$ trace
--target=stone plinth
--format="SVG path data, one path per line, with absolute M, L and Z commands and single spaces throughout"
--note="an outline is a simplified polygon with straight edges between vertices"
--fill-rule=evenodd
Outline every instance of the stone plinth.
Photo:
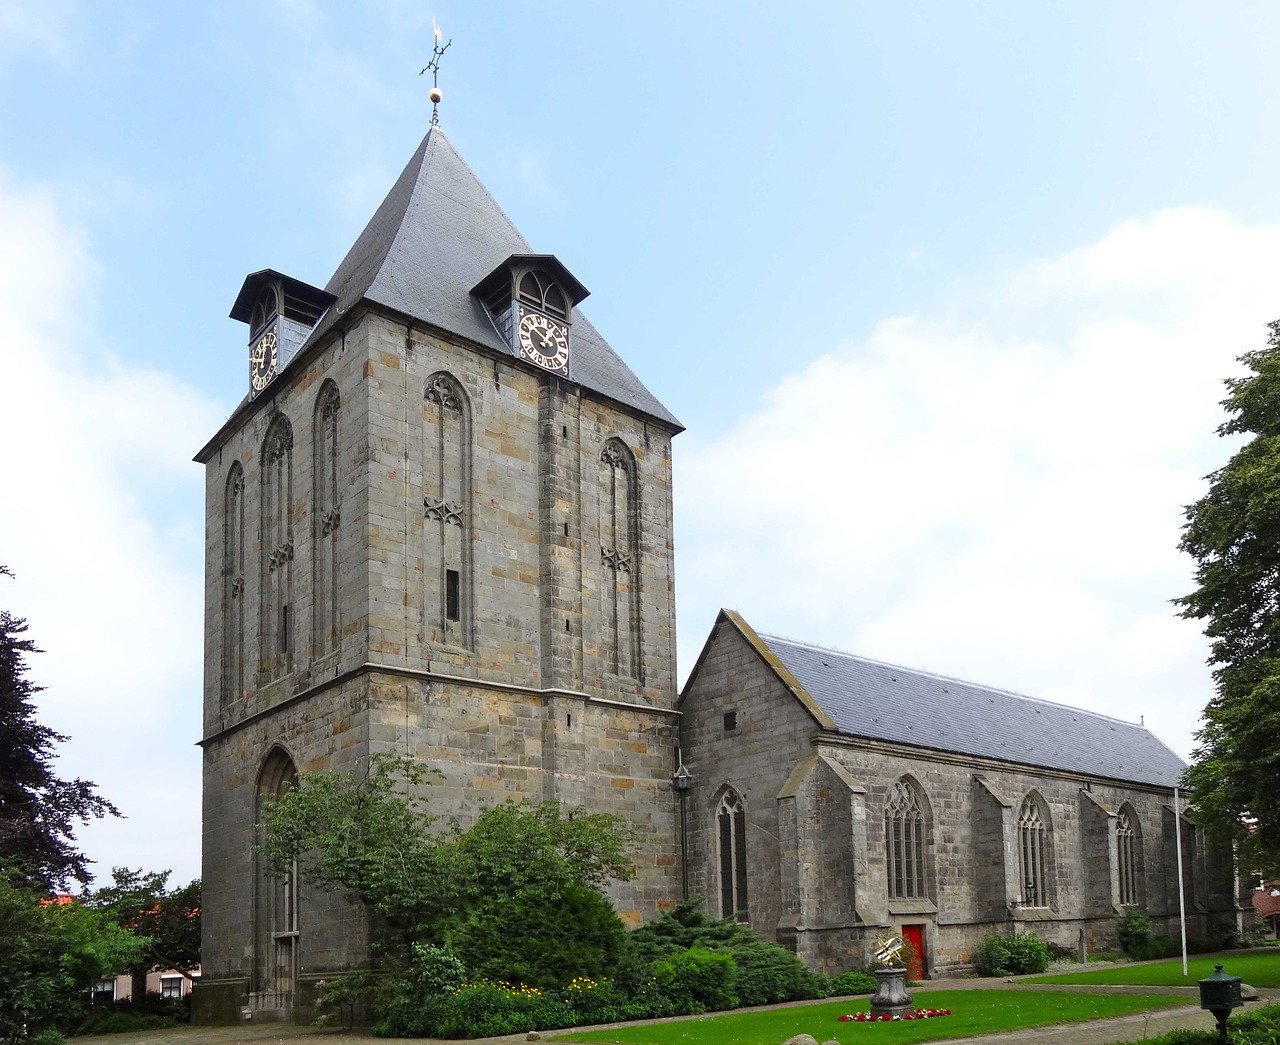
M 876 969 L 877 989 L 870 1002 L 870 1011 L 873 1018 L 877 1018 L 883 1015 L 898 1016 L 913 1010 L 913 998 L 906 988 L 907 969 L 903 968 Z

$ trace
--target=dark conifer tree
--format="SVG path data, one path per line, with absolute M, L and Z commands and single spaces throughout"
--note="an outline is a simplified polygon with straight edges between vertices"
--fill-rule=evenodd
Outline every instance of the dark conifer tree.
M 119 814 L 116 808 L 97 793 L 92 781 L 59 779 L 51 767 L 56 745 L 68 738 L 37 722 L 33 698 L 41 689 L 28 678 L 27 654 L 41 652 L 27 636 L 27 621 L 0 609 L 0 866 L 14 884 L 27 883 L 51 890 L 65 886 L 71 878 L 83 884 L 89 880 L 86 857 L 75 847 L 73 827 L 90 819 Z M 0 574 L 11 575 L 8 569 L 0 566 Z

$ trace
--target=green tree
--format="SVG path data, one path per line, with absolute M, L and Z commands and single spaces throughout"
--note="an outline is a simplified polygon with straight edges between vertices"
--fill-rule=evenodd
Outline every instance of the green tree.
M 598 975 L 613 963 L 623 937 L 621 924 L 599 891 L 609 880 L 630 878 L 635 837 L 622 821 L 612 815 L 562 810 L 558 803 L 510 802 L 481 811 L 472 827 L 464 831 L 456 822 L 439 828 L 421 796 L 431 774 L 412 758 L 387 754 L 374 756 L 367 772 L 309 774 L 264 812 L 265 841 L 259 847 L 274 875 L 285 875 L 296 861 L 303 878 L 322 890 L 351 890 L 398 934 L 403 952 L 414 942 L 453 943 L 472 970 L 544 983 L 569 975 Z
M 97 794 L 94 783 L 78 779 L 67 781 L 55 776 L 52 766 L 56 746 L 68 737 L 36 722 L 33 698 L 42 689 L 29 679 L 26 656 L 40 651 L 26 635 L 27 622 L 0 609 L 0 865 L 7 867 L 13 881 L 37 884 L 51 891 L 73 878 L 83 884 L 89 881 L 86 859 L 74 845 L 74 827 L 93 818 L 120 814 L 111 803 Z M 0 575 L 12 576 L 8 569 L 0 565 Z
M 1205 633 L 1211 640 L 1210 664 L 1214 666 L 1215 692 L 1204 710 L 1204 722 L 1185 782 L 1194 792 L 1198 817 L 1205 829 L 1218 838 L 1234 838 L 1241 846 L 1248 866 L 1269 876 L 1280 874 L 1280 695 L 1280 323 L 1272 322 L 1267 347 L 1240 357 L 1250 373 L 1226 382 L 1229 394 L 1222 404 L 1231 416 L 1218 429 L 1220 435 L 1248 439 L 1221 469 L 1211 474 L 1209 493 L 1188 508 L 1180 547 L 1196 560 L 1196 591 L 1176 601 L 1184 617 L 1205 620 Z
M 0 875 L 0 1039 L 10 1044 L 72 1015 L 81 1007 L 83 994 L 102 978 L 114 975 L 138 961 L 149 942 L 118 925 L 107 911 L 94 909 L 76 901 L 57 903 L 37 889 L 11 883 L 12 875 Z
M 149 971 L 175 969 L 190 976 L 200 962 L 201 929 L 200 924 L 200 880 L 196 879 L 182 887 L 169 889 L 167 884 L 171 871 L 149 872 L 117 867 L 112 871 L 112 884 L 96 890 L 87 897 L 86 903 L 93 908 L 105 911 L 119 924 L 147 941 L 146 950 L 129 970 L 133 981 L 132 998 L 140 999 L 146 994 L 146 976 Z
M 402 756 L 381 754 L 372 757 L 366 771 L 356 774 L 332 772 L 301 776 L 296 786 L 265 807 L 263 842 L 257 847 L 273 876 L 286 878 L 296 860 L 302 877 L 323 891 L 351 890 L 406 943 L 423 938 L 425 929 L 455 903 L 459 882 L 433 829 L 438 818 L 427 813 L 420 793 L 431 773 L 419 762 Z

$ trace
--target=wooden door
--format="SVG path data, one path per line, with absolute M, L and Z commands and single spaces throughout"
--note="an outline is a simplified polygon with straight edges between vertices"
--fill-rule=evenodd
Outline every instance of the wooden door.
M 925 939 L 925 924 L 915 924 L 902 926 L 902 935 L 905 941 L 909 943 L 915 951 L 908 969 L 908 978 L 913 981 L 922 981 L 924 977 Z

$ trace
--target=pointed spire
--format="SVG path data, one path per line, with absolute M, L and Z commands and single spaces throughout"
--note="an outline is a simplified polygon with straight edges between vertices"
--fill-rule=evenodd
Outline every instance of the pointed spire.
M 437 125 L 432 127 L 325 288 L 338 299 L 308 340 L 314 344 L 363 299 L 509 356 L 513 354 L 472 289 L 507 258 L 535 253 Z M 650 393 L 577 309 L 573 310 L 574 361 L 569 380 L 680 431 L 677 419 Z

